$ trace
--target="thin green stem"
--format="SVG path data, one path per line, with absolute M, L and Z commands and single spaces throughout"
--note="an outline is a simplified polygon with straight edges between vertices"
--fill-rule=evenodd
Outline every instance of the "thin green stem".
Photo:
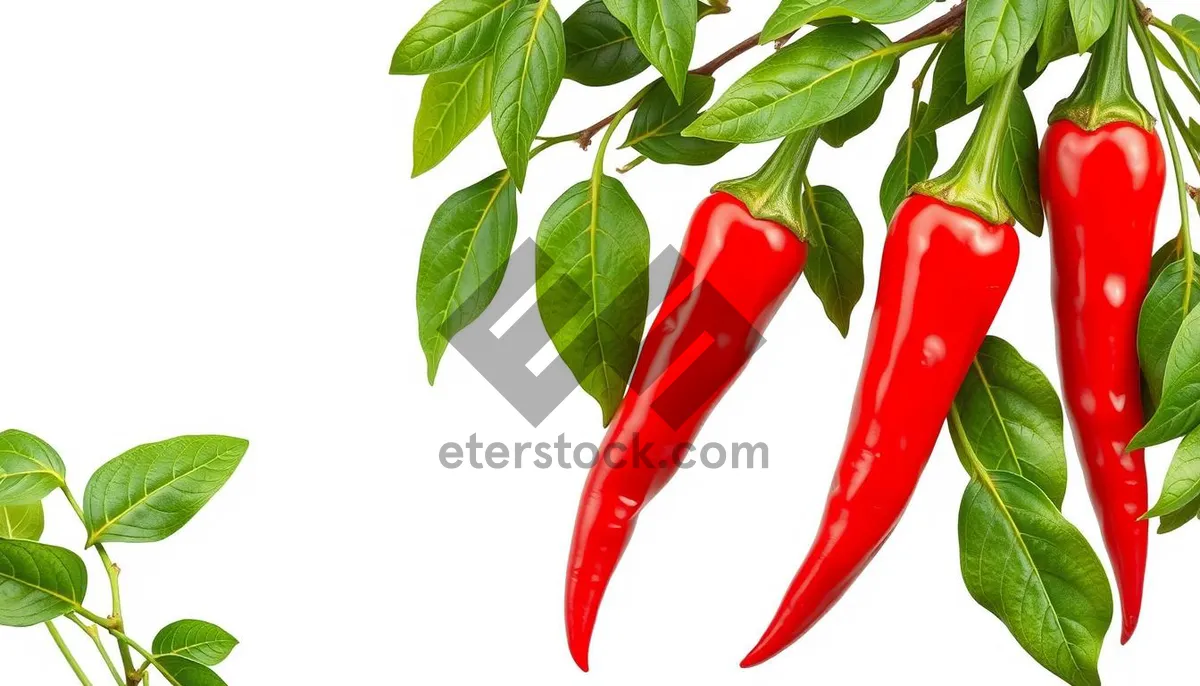
M 607 126 L 603 137 L 598 148 L 593 168 L 592 181 L 593 188 L 597 188 L 603 173 L 604 161 L 607 149 L 615 132 L 622 120 L 640 104 L 652 86 L 646 86 L 631 98 L 613 117 Z
M 1164 44 L 1155 37 L 1151 36 L 1152 45 L 1156 48 L 1155 53 L 1157 59 L 1178 77 L 1196 100 L 1200 103 L 1200 86 L 1192 78 L 1186 70 L 1174 57 L 1169 51 Z
M 119 630 L 110 630 L 110 632 L 118 641 L 124 647 L 131 648 L 144 658 L 146 663 L 153 666 L 165 675 L 166 671 L 151 652 L 147 650 L 131 638 Z M 144 680 L 146 673 L 144 670 L 131 670 L 130 674 L 132 683 L 137 684 L 131 677 L 138 676 L 138 680 Z
M 1190 231 L 1190 219 L 1188 197 L 1182 162 L 1170 114 L 1172 104 L 1164 86 L 1162 75 L 1146 27 L 1143 23 L 1139 12 L 1130 17 L 1130 24 L 1137 42 L 1146 62 L 1159 111 L 1161 123 L 1169 146 L 1178 190 L 1181 225 L 1177 245 L 1179 258 L 1184 258 L 1185 272 L 1184 277 L 1183 312 L 1189 311 L 1191 293 L 1195 267 L 1194 262 L 1190 257 L 1193 252 Z
M 624 174 L 629 172 L 647 161 L 647 157 L 643 155 L 639 155 L 628 163 L 622 166 L 617 169 L 618 173 Z
M 111 658 L 107 650 L 100 639 L 97 625 L 88 625 L 81 620 L 75 613 L 67 613 L 66 618 L 80 628 L 83 632 L 89 636 L 106 665 L 118 686 L 125 686 L 125 682 L 122 678 Z
M 1187 130 L 1187 125 L 1174 102 L 1168 100 L 1169 111 L 1172 119 L 1176 127 L 1182 131 Z M 1194 165 L 1198 172 L 1200 172 L 1200 153 L 1190 144 L 1184 146 L 1188 151 Z
M 55 643 L 66 660 L 79 681 L 84 686 L 92 686 L 92 684 L 76 660 L 57 629 L 52 622 L 46 622 L 45 625 L 50 633 Z

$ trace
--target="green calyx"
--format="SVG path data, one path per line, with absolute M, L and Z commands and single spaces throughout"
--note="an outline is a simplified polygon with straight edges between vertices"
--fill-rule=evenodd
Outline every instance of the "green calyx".
M 1115 4 L 1115 14 L 1107 34 L 1094 45 L 1088 67 L 1072 95 L 1057 104 L 1051 114 L 1050 121 L 1068 120 L 1091 132 L 1113 122 L 1131 122 L 1151 131 L 1154 127 L 1154 119 L 1136 98 L 1129 73 L 1127 49 L 1127 27 L 1130 20 L 1129 2 L 1119 0 Z
M 788 228 L 802 240 L 806 240 L 807 234 L 804 206 L 804 181 L 808 165 L 819 137 L 820 126 L 796 132 L 787 136 L 760 170 L 751 176 L 722 182 L 713 187 L 713 191 L 727 193 L 741 200 L 755 218 L 774 222 Z
M 1020 64 L 989 92 L 977 125 L 964 150 L 951 168 L 941 176 L 916 185 L 912 192 L 937 198 L 949 204 L 969 210 L 992 224 L 1013 224 L 1014 217 L 999 188 L 998 169 L 1001 148 L 1007 134 L 1009 111 L 1019 87 Z

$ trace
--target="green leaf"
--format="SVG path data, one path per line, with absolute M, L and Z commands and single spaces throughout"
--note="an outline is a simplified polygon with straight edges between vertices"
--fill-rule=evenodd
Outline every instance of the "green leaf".
M 662 75 L 678 99 L 682 100 L 687 75 L 694 48 L 698 18 L 698 5 L 696 0 L 605 0 L 606 5 L 612 14 L 630 29 L 641 52 Z
M 504 25 L 497 40 L 491 105 L 493 129 L 503 158 L 515 181 L 518 190 L 523 188 L 530 155 L 530 148 L 547 115 L 552 101 L 560 88 L 565 68 L 565 49 L 562 22 L 549 0 L 521 6 Z
M 854 17 L 873 24 L 893 23 L 913 16 L 931 4 L 934 0 L 783 0 L 777 10 L 768 20 L 761 39 L 764 44 L 776 40 L 818 20 L 836 17 Z
M 236 638 L 216 625 L 199 620 L 186 619 L 174 622 L 161 629 L 155 637 L 152 644 L 152 652 L 159 658 L 171 655 L 182 657 L 209 666 L 217 665 L 227 658 L 239 642 Z
M 980 349 L 954 401 L 961 422 L 966 432 L 965 436 L 951 435 L 960 454 L 967 450 L 986 470 L 1010 472 L 1028 479 L 1050 498 L 1055 507 L 1061 507 L 1067 486 L 1067 467 L 1063 427 L 1063 411 L 1056 392 L 1048 379 L 1036 366 L 1025 360 L 1013 346 L 1000 338 L 988 336 Z M 969 441 L 969 446 L 961 445 L 962 440 Z
M 564 28 L 566 51 L 566 78 L 591 86 L 606 86 L 621 82 L 633 77 L 650 67 L 650 63 L 638 48 L 629 29 L 609 12 L 603 0 L 589 0 L 564 21 Z
M 1039 168 L 1039 139 L 1035 121 L 1024 93 L 1019 91 L 1014 96 L 1008 119 L 1005 138 L 1000 151 L 999 184 L 1002 196 L 1021 225 L 1038 237 L 1043 233 L 1044 214 L 1041 202 Z
M 877 120 L 881 112 L 886 93 L 894 81 L 899 71 L 898 61 L 885 80 L 875 92 L 858 106 L 844 115 L 822 125 L 820 133 L 821 139 L 833 148 L 840 148 L 851 139 L 869 129 Z
M 86 594 L 87 582 L 87 571 L 83 562 L 76 554 L 68 550 L 31 541 L 15 540 L 0 540 L 0 626 L 25 627 L 40 624 L 80 608 Z
M 1200 512 L 1200 498 L 1197 498 L 1175 512 L 1165 515 L 1159 520 L 1159 525 L 1157 531 L 1158 534 L 1165 534 L 1176 530 L 1196 519 Z
M 167 656 L 155 659 L 160 672 L 172 686 L 226 686 L 225 682 L 211 669 L 207 666 L 179 656 Z
M 841 192 L 830 186 L 809 186 L 805 195 L 805 211 L 808 247 L 808 257 L 804 273 L 810 287 L 821 301 L 827 316 L 845 338 L 848 334 L 852 312 L 862 295 L 864 286 L 863 251 L 863 231 L 850 203 Z
M 1200 432 L 1193 431 L 1185 437 L 1176 450 L 1165 477 L 1163 489 L 1158 501 L 1143 517 L 1147 519 L 1161 517 L 1179 511 L 1200 497 Z
M 933 73 L 933 80 L 929 106 L 918 127 L 918 132 L 922 134 L 934 131 L 972 112 L 983 105 L 983 99 L 968 101 L 967 94 L 968 89 L 966 71 L 964 34 L 960 31 L 955 34 L 942 50 Z M 1040 77 L 1036 55 L 1029 55 L 1023 64 L 1020 79 L 1020 88 L 1025 89 Z
M 9 429 L 0 433 L 0 504 L 9 505 L 37 503 L 65 483 L 65 466 L 55 450 L 39 438 L 23 431 Z
M 544 325 L 559 354 L 586 392 L 599 402 L 607 426 L 623 396 L 635 361 L 648 308 L 649 229 L 641 212 L 620 181 L 604 175 L 595 185 L 588 180 L 570 188 L 551 206 L 541 224 L 536 241 L 539 249 L 536 260 L 538 308 Z
M 1083 535 L 1063 517 L 1050 499 L 1030 481 L 1018 475 L 1000 471 L 986 471 L 969 484 L 961 504 L 959 522 L 960 558 L 963 577 L 971 596 L 1005 624 L 1021 646 L 1044 667 L 1074 686 L 1099 686 L 1098 661 L 1103 639 L 1112 620 L 1113 604 L 1105 569 Z
M 1037 43 L 1037 51 L 1038 55 L 1037 66 L 1038 71 L 1044 70 L 1051 62 L 1080 52 L 1076 32 L 1071 19 L 1070 0 L 1048 0 L 1045 18 Z
M 42 502 L 32 503 L 33 504 L 0 506 L 0 539 L 19 539 L 35 541 L 40 538 L 44 530 L 44 512 Z
M 478 62 L 431 75 L 427 78 L 415 122 L 413 153 L 413 177 L 417 177 L 439 164 L 472 132 L 486 119 L 490 108 L 492 79 L 491 59 L 486 58 Z
M 1143 302 L 1139 316 L 1138 331 L 1138 351 L 1141 367 L 1152 399 L 1157 401 L 1161 398 L 1169 353 L 1186 315 L 1184 308 L 1185 260 L 1176 260 L 1164 268 L 1155 280 Z M 1191 293 L 1188 297 L 1188 313 L 1200 300 L 1200 269 L 1194 269 Z M 1170 255 L 1174 256 L 1174 246 L 1172 241 Z
M 209 435 L 205 436 L 184 436 L 136 447 L 107 462 L 89 480 L 83 496 L 84 517 L 89 534 L 87 546 L 105 542 L 152 542 L 164 539 L 180 529 L 207 503 L 226 482 L 240 462 L 249 445 L 245 439 Z
M 965 26 L 967 101 L 972 103 L 1018 65 L 1035 42 L 1044 18 L 1047 0 L 974 0 L 967 4 Z
M 1200 80 L 1200 21 L 1187 15 L 1177 15 L 1172 22 L 1172 26 L 1178 30 L 1179 35 L 1172 35 L 1173 39 L 1182 54 L 1183 60 L 1194 79 Z
M 429 10 L 407 34 L 395 51 L 390 70 L 390 74 L 423 74 L 436 72 L 475 62 L 492 52 L 500 27 L 516 8 L 529 0 L 442 0 Z
M 697 118 L 699 112 L 712 96 L 715 81 L 712 76 L 689 74 L 682 103 L 678 102 L 667 84 L 661 79 L 649 90 L 634 117 L 627 140 L 622 147 L 631 147 L 655 162 L 665 164 L 706 165 L 716 161 L 733 149 L 734 144 L 684 137 L 679 133 Z
M 450 196 L 435 212 L 423 242 L 417 278 L 417 311 L 419 336 L 427 361 L 427 375 L 430 385 L 434 382 L 439 364 L 450 339 L 482 314 L 497 293 L 507 267 L 518 225 L 515 187 L 508 172 L 502 171 Z
M 1184 319 L 1178 334 L 1172 344 L 1167 359 L 1164 376 L 1161 402 L 1145 427 L 1135 435 L 1127 447 L 1129 451 L 1156 445 L 1189 433 L 1200 423 L 1200 308 L 1193 307 Z
M 898 51 L 881 31 L 866 23 L 840 24 L 821 26 L 764 60 L 731 86 L 706 113 L 684 131 L 685 136 L 744 143 L 767 141 L 835 119 L 849 112 L 871 96 L 887 78 L 898 58 Z
M 1070 0 L 1070 11 L 1080 53 L 1087 51 L 1093 44 L 1107 32 L 1115 12 L 1115 0 Z M 1124 26 L 1119 30 L 1125 30 Z
M 910 128 L 905 132 L 897 146 L 896 153 L 884 174 L 880 190 L 880 203 L 885 222 L 890 223 L 895 211 L 907 196 L 914 185 L 929 178 L 938 159 L 936 131 L 915 135 Z M 921 112 L 927 112 L 928 108 L 922 103 L 918 112 L 917 121 L 922 120 Z

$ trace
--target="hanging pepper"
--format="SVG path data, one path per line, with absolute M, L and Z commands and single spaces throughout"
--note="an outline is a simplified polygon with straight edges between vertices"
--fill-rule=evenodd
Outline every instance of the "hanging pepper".
M 804 241 L 802 189 L 804 171 L 817 140 L 816 130 L 789 136 L 758 174 L 722 184 L 699 207 L 684 238 L 681 256 L 664 302 L 646 338 L 627 393 L 602 444 L 581 496 L 569 560 L 565 599 L 567 637 L 573 659 L 586 672 L 590 640 L 603 593 L 632 534 L 639 513 L 675 473 L 705 419 L 748 362 L 770 320 L 801 274 L 808 252 Z
M 1139 310 L 1148 287 L 1156 219 L 1165 184 L 1165 156 L 1151 117 L 1135 98 L 1129 76 L 1126 48 L 1127 2 L 1117 2 L 1112 27 L 1096 48 L 1087 69 L 1074 94 L 1055 108 L 1041 151 L 1041 179 L 1053 253 L 1052 285 L 1064 395 L 1091 497 L 1113 567 L 1122 604 L 1122 644 L 1128 641 L 1136 627 L 1141 608 L 1149 532 L 1149 522 L 1139 519 L 1148 509 L 1147 475 L 1142 449 L 1125 454 L 1125 446 L 1144 424 L 1137 337 Z
M 759 664 L 786 648 L 816 623 L 845 592 L 890 535 L 911 498 L 957 392 L 988 331 L 1014 275 L 1020 249 L 1011 216 L 996 187 L 997 156 L 1017 82 L 1017 69 L 989 94 L 979 124 L 962 156 L 945 176 L 923 184 L 896 210 L 885 241 L 877 297 L 866 355 L 844 447 L 818 536 L 765 633 L 742 662 L 743 668 Z

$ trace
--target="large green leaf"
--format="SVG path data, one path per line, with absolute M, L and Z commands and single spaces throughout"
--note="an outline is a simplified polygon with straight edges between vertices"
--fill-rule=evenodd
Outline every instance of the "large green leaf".
M 35 541 L 40 538 L 44 530 L 44 510 L 41 501 L 33 504 L 0 506 L 0 538 L 7 539 L 19 539 Z
M 898 60 L 889 75 L 870 97 L 849 112 L 821 126 L 820 135 L 822 140 L 832 147 L 839 148 L 851 139 L 869 129 L 877 120 L 881 112 L 886 93 L 894 81 L 899 71 Z
M 622 184 L 614 178 L 603 176 L 596 183 L 585 181 L 570 188 L 550 207 L 537 233 L 538 254 L 536 259 L 538 307 L 544 326 L 560 355 L 581 385 L 601 406 L 604 425 L 608 424 L 622 398 L 636 358 L 648 305 L 649 230 L 643 215 Z
M 390 70 L 391 74 L 418 74 L 431 73 L 478 61 L 492 51 L 501 25 L 516 8 L 529 0 L 441 0 L 410 30 L 395 51 Z
M 899 51 L 880 30 L 866 23 L 839 23 L 820 27 L 764 60 L 731 86 L 706 113 L 684 131 L 684 135 L 742 143 L 764 142 L 829 121 L 848 113 L 876 92 L 895 65 Z
M 215 624 L 199 620 L 186 619 L 174 622 L 161 629 L 155 637 L 152 644 L 152 650 L 157 658 L 172 655 L 182 657 L 209 666 L 215 666 L 227 658 L 239 642 L 236 638 Z
M 1181 510 L 1200 497 L 1200 432 L 1192 431 L 1184 439 L 1177 448 L 1166 475 L 1162 492 L 1158 501 L 1145 515 L 1146 518 L 1161 517 Z
M 968 102 L 975 101 L 1021 62 L 1036 40 L 1044 18 L 1047 0 L 973 0 L 967 4 L 965 24 L 965 59 Z
M 530 148 L 547 115 L 550 106 L 561 85 L 565 68 L 565 49 L 562 23 L 558 14 L 548 0 L 541 1 L 518 8 L 503 26 L 497 39 L 491 109 L 493 129 L 503 158 L 519 189 L 523 188 L 530 156 Z
M 9 429 L 0 433 L 0 503 L 5 505 L 28 504 L 38 502 L 65 483 L 65 466 L 55 450 L 39 438 L 23 431 Z
M 929 178 L 938 159 L 936 129 L 925 133 L 915 133 L 911 128 L 906 130 L 897 146 L 896 152 L 883 177 L 880 189 L 880 205 L 886 222 L 890 222 L 896 210 L 907 196 L 914 185 Z M 929 111 L 923 102 L 918 111 L 917 121 L 923 120 L 921 113 Z
M 830 186 L 808 186 L 805 196 L 805 214 L 808 248 L 808 256 L 804 272 L 808 284 L 821 301 L 827 316 L 844 336 L 848 335 L 852 311 L 861 297 L 864 286 L 863 251 L 863 230 L 849 202 L 841 192 Z
M 226 482 L 240 462 L 249 445 L 245 439 L 209 435 L 205 436 L 184 436 L 136 447 L 105 463 L 89 480 L 83 496 L 84 519 L 89 533 L 88 546 L 103 542 L 150 542 L 162 540 L 182 528 L 216 493 Z
M 1044 22 L 1036 44 L 1038 56 L 1037 67 L 1040 72 L 1053 61 L 1079 52 L 1077 36 L 1071 18 L 1070 0 L 1048 0 Z
M 1173 36 L 1174 41 L 1182 54 L 1184 62 L 1194 79 L 1200 80 L 1200 21 L 1188 15 L 1178 15 L 1173 19 L 1172 24 L 1178 31 L 1178 35 Z
M 156 665 L 161 673 L 171 686 L 226 686 L 225 682 L 209 667 L 194 661 L 178 656 L 167 656 L 155 659 Z
M 964 33 L 960 31 L 954 35 L 941 52 L 934 70 L 929 105 L 917 128 L 920 134 L 934 131 L 972 112 L 983 105 L 983 99 L 968 100 L 965 42 Z M 1040 76 L 1035 55 L 1030 55 L 1023 64 L 1020 79 L 1020 88 L 1025 89 Z
M 18 627 L 34 626 L 80 608 L 86 594 L 87 584 L 87 571 L 83 562 L 76 554 L 68 550 L 31 541 L 15 540 L 0 540 L 0 625 Z
M 1002 196 L 1020 224 L 1035 235 L 1041 236 L 1044 223 L 1044 213 L 1041 202 L 1039 172 L 1039 140 L 1035 120 L 1023 92 L 1018 91 L 1013 98 L 1007 123 L 1005 138 L 1000 151 L 999 186 Z
M 1142 304 L 1138 327 L 1138 351 L 1140 364 L 1152 398 L 1156 403 L 1161 397 L 1169 353 L 1186 314 L 1184 310 L 1185 288 L 1186 281 L 1184 275 L 1185 263 L 1182 259 L 1171 262 L 1159 273 Z M 1189 313 L 1200 299 L 1200 268 L 1194 268 L 1192 286 L 1187 296 Z M 1174 243 L 1168 245 L 1169 255 L 1174 256 Z
M 1193 307 L 1183 320 L 1179 332 L 1171 346 L 1167 359 L 1164 375 L 1161 402 L 1147 424 L 1130 442 L 1128 451 L 1159 444 L 1186 434 L 1200 424 L 1200 308 Z
M 633 77 L 650 67 L 650 63 L 640 51 L 629 29 L 608 11 L 603 0 L 588 0 L 563 22 L 566 50 L 566 78 L 591 86 L 606 86 L 621 82 Z
M 661 80 L 649 90 L 638 109 L 631 126 L 628 138 L 622 147 L 632 147 L 646 157 L 661 164 L 705 165 L 716 161 L 734 148 L 734 144 L 684 137 L 679 133 L 697 118 L 700 111 L 712 96 L 716 79 L 706 75 L 689 75 L 682 102 L 678 102 L 667 84 Z
M 1043 666 L 1073 686 L 1099 686 L 1098 661 L 1103 639 L 1112 620 L 1113 604 L 1105 569 L 1083 535 L 1063 517 L 1050 499 L 1028 479 L 1008 472 L 983 470 L 968 486 L 960 508 L 959 529 L 961 570 L 968 589 L 974 599 L 1004 622 L 1019 644 Z
M 678 100 L 683 98 L 685 83 L 695 43 L 698 8 L 697 0 L 605 0 L 606 5 L 612 14 L 630 29 L 641 52 L 663 76 Z
M 1056 507 L 1061 507 L 1067 486 L 1067 467 L 1063 427 L 1063 411 L 1057 395 L 1049 380 L 1036 366 L 1025 360 L 1013 346 L 1000 338 L 988 336 L 980 349 L 954 401 L 955 407 L 965 431 L 965 435 L 951 434 L 961 455 L 966 450 L 988 470 L 1018 474 L 1029 480 L 1048 496 Z
M 1126 0 L 1069 0 L 1071 16 L 1076 35 L 1078 48 L 1080 52 L 1086 51 L 1101 37 L 1106 33 L 1112 21 L 1114 15 L 1116 2 Z M 1119 30 L 1125 30 L 1124 26 Z
M 484 312 L 498 290 L 507 267 L 518 225 L 515 187 L 508 172 L 501 171 L 451 196 L 435 212 L 422 247 L 417 279 L 417 309 L 419 338 L 427 360 L 427 376 L 430 383 L 434 382 L 439 364 L 450 339 Z
M 782 0 L 778 8 L 768 20 L 761 39 L 764 43 L 776 40 L 797 30 L 810 22 L 833 17 L 853 17 L 875 24 L 882 24 L 896 22 L 913 16 L 932 3 L 934 0 Z
M 414 127 L 413 162 L 413 177 L 419 176 L 437 165 L 486 119 L 490 109 L 492 78 L 491 59 L 486 58 L 478 62 L 430 75 L 426 80 Z

